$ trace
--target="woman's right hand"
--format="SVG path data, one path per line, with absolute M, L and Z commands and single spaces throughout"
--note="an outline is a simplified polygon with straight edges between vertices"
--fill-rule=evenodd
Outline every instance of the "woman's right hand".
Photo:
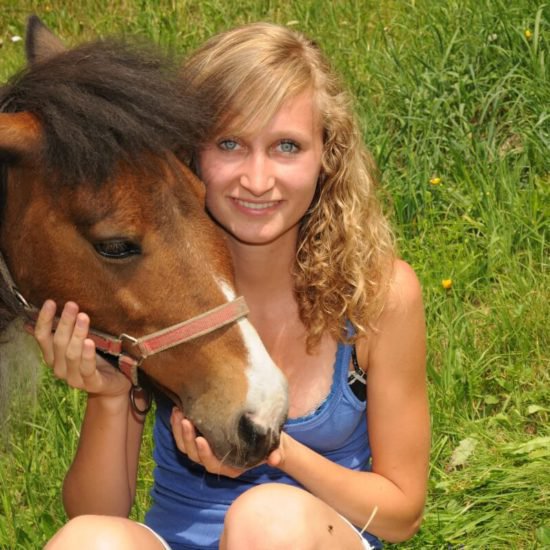
M 123 374 L 96 355 L 95 343 L 91 339 L 87 338 L 90 320 L 86 314 L 79 311 L 78 305 L 73 302 L 66 302 L 55 332 L 52 333 L 53 323 L 56 311 L 56 304 L 51 300 L 47 300 L 40 311 L 35 328 L 34 335 L 40 346 L 45 361 L 52 369 L 55 376 L 66 381 L 69 386 L 83 390 L 89 393 L 110 397 L 122 395 L 127 395 L 131 385 L 129 381 Z

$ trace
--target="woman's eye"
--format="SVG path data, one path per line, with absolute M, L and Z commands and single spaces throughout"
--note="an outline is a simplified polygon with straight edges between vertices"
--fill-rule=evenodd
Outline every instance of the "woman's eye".
M 299 147 L 294 141 L 288 140 L 284 140 L 280 142 L 278 146 L 279 150 L 283 153 L 296 153 L 299 151 Z
M 141 254 L 141 249 L 139 245 L 131 241 L 123 239 L 113 239 L 111 240 L 101 241 L 94 244 L 95 250 L 102 256 L 109 259 L 114 259 L 116 260 L 128 258 L 128 257 Z
M 221 149 L 228 151 L 232 151 L 234 150 L 238 147 L 238 143 L 235 140 L 229 139 L 225 139 L 221 141 L 218 144 Z

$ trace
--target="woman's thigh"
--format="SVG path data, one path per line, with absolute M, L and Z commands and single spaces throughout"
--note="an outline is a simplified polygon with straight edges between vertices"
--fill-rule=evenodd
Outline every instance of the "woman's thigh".
M 274 550 L 291 548 L 298 550 L 363 550 L 367 547 L 358 532 L 332 508 L 322 501 L 304 490 L 295 487 L 279 484 L 267 484 L 251 489 L 236 499 L 227 513 L 219 550 Z
M 61 528 L 47 544 L 45 550 L 77 549 L 82 550 L 137 548 L 141 550 L 163 550 L 167 548 L 156 534 L 146 527 L 140 524 L 125 518 L 95 515 L 82 515 L 74 518 Z

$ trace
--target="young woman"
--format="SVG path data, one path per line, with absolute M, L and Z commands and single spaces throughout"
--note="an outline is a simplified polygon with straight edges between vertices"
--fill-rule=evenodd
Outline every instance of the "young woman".
M 206 439 L 197 435 L 192 424 L 163 397 L 158 396 L 155 430 L 155 478 L 152 507 L 143 526 L 127 519 L 134 498 L 142 422 L 131 413 L 127 379 L 96 358 L 92 340 L 86 339 L 89 319 L 74 303 L 66 304 L 54 337 L 50 333 L 56 305 L 49 301 L 43 307 L 35 333 L 47 361 L 58 377 L 89 393 L 78 449 L 63 488 L 64 505 L 71 520 L 50 542 L 47 548 L 173 548 L 357 550 L 381 546 L 378 538 L 399 542 L 413 536 L 420 524 L 425 499 L 429 448 L 429 423 L 425 375 L 425 330 L 420 286 L 412 268 L 394 256 L 391 234 L 375 196 L 374 168 L 364 148 L 348 96 L 316 45 L 300 34 L 278 25 L 257 23 L 217 35 L 191 56 L 184 69 L 198 88 L 209 92 L 218 121 L 208 142 L 198 147 L 192 164 L 206 185 L 206 209 L 225 232 L 234 263 L 238 292 L 247 299 L 251 320 L 273 359 L 289 380 L 290 412 L 279 446 L 262 465 L 243 471 L 225 466 L 211 451 Z

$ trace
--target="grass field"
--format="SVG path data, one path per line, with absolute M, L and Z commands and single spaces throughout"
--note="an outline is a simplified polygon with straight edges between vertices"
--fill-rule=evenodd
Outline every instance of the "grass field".
M 280 1 L 162 0 L 109 2 L 105 0 L 62 1 L 0 0 L 0 80 L 4 81 L 23 62 L 22 43 L 13 39 L 24 34 L 24 20 L 31 11 L 37 13 L 69 44 L 111 33 L 145 36 L 181 55 L 218 30 L 256 19 L 289 24 L 314 36 L 339 68 L 357 99 L 366 139 L 378 161 L 399 240 L 401 255 L 414 266 L 423 284 L 427 314 L 429 346 L 429 379 L 433 432 L 429 495 L 423 528 L 404 548 L 550 548 L 550 375 L 548 355 L 549 294 L 548 251 L 550 162 L 549 147 L 548 18 L 550 7 L 532 0 L 420 0 Z M 36 399 L 17 398 L 11 403 L 9 425 L 0 441 L 0 549 L 37 548 L 65 521 L 60 501 L 60 486 L 76 445 L 83 406 L 82 396 L 51 379 L 43 368 Z M 134 517 L 141 518 L 147 506 L 152 467 L 150 437 L 146 436 Z

